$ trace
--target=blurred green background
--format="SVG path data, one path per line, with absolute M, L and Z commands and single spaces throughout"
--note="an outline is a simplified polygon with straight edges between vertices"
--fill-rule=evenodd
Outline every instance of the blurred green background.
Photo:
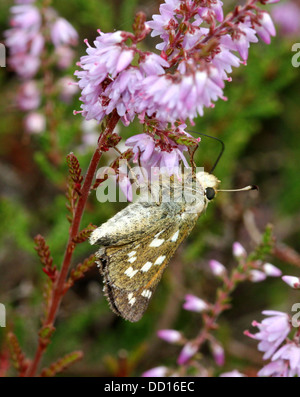
M 268 223 L 273 224 L 276 240 L 295 250 L 293 260 L 272 257 L 266 258 L 287 274 L 299 275 L 299 270 L 292 263 L 300 265 L 297 253 L 300 249 L 300 190 L 299 185 L 300 133 L 300 69 L 291 65 L 291 45 L 297 41 L 297 37 L 286 37 L 279 33 L 269 46 L 261 42 L 250 47 L 248 65 L 235 70 L 225 90 L 228 101 L 217 101 L 215 109 L 206 109 L 204 117 L 198 119 L 194 130 L 222 138 L 226 146 L 225 152 L 214 173 L 222 182 L 222 188 L 240 187 L 252 183 L 259 185 L 259 193 L 221 193 L 211 204 L 188 239 L 180 248 L 170 264 L 145 315 L 139 323 L 132 324 L 114 315 L 102 294 L 102 280 L 95 267 L 66 294 L 57 319 L 55 334 L 42 362 L 45 366 L 64 354 L 77 349 L 84 351 L 84 358 L 65 373 L 73 376 L 137 375 L 154 366 L 163 365 L 174 366 L 180 348 L 158 340 L 155 332 L 163 327 L 181 330 L 189 337 L 195 336 L 201 326 L 198 315 L 182 310 L 183 296 L 189 292 L 212 302 L 218 282 L 209 274 L 208 259 L 217 259 L 230 269 L 236 263 L 232 257 L 232 242 L 239 241 L 250 252 L 255 246 L 256 231 L 262 232 Z M 80 109 L 79 94 L 69 106 L 57 100 L 55 107 L 61 162 L 55 165 L 48 160 L 49 138 L 47 134 L 29 137 L 24 134 L 22 122 L 24 114 L 13 107 L 13 101 L 19 82 L 7 68 L 0 70 L 1 95 L 0 100 L 0 302 L 6 305 L 8 326 L 13 328 L 29 358 L 34 354 L 42 309 L 42 288 L 46 278 L 34 249 L 33 237 L 40 233 L 46 238 L 57 266 L 61 262 L 68 236 L 68 228 L 65 192 L 67 171 L 65 156 L 72 151 L 78 157 L 83 170 L 87 168 L 94 147 L 83 146 L 82 116 L 73 116 L 73 109 Z M 233 297 L 233 308 L 222 316 L 217 334 L 226 351 L 226 364 L 222 371 L 238 368 L 251 375 L 262 366 L 261 356 L 256 350 L 256 344 L 243 334 L 253 320 L 261 318 L 260 312 L 265 309 L 289 311 L 293 303 L 299 301 L 299 293 L 293 291 L 280 280 L 271 278 L 261 283 L 245 283 L 238 288 Z M 148 20 L 158 9 L 160 1 L 130 0 L 69 0 L 64 2 L 56 0 L 52 5 L 78 29 L 80 37 L 76 60 L 85 53 L 84 38 L 92 42 L 99 28 L 105 32 L 121 29 L 129 31 L 136 11 L 146 12 Z M 91 223 L 99 225 L 125 204 L 100 204 L 93 193 L 90 198 L 81 226 Z M 197 164 L 210 168 L 218 154 L 219 146 L 214 141 L 203 138 L 197 154 Z M 0 33 L 8 27 L 9 8 L 13 1 L 2 0 L 0 6 Z M 87 242 L 77 247 L 73 261 L 74 266 L 95 251 Z M 120 135 L 125 138 L 142 131 L 141 126 L 136 121 L 128 129 L 120 124 Z M 203 349 L 204 361 L 208 367 L 213 364 L 209 352 Z M 4 329 L 0 329 L 0 347 L 4 342 Z M 105 166 L 111 159 L 107 154 L 100 164 Z M 147 44 L 154 45 L 149 38 Z

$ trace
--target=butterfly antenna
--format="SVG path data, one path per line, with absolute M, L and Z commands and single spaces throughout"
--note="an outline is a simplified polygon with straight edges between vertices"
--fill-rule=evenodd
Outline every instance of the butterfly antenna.
M 209 172 L 209 174 L 213 173 L 219 161 L 223 154 L 225 149 L 225 145 L 223 141 L 220 139 L 216 137 L 212 136 L 202 133 L 194 131 L 188 130 L 186 130 L 187 132 L 194 133 L 213 139 L 221 143 L 222 147 L 221 146 L 221 150 L 214 164 Z

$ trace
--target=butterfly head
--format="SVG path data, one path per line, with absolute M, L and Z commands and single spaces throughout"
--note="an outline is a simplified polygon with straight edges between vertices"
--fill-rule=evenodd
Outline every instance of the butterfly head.
M 197 181 L 199 182 L 204 191 L 204 193 L 208 201 L 211 201 L 215 196 L 218 186 L 220 182 L 215 176 L 207 172 L 201 171 L 196 174 Z

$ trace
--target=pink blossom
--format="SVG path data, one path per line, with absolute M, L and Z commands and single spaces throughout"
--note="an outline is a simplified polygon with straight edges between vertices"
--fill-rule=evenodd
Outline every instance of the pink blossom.
M 275 36 L 276 35 L 276 31 L 272 20 L 270 16 L 267 12 L 261 12 L 260 16 L 259 17 L 259 24 L 255 24 L 255 29 L 257 33 L 265 43 L 270 44 L 271 40 L 271 36 Z
M 238 242 L 235 242 L 233 245 L 233 255 L 238 258 L 245 258 L 247 255 L 247 253 L 243 246 Z
M 203 300 L 193 295 L 189 294 L 188 293 L 185 297 L 185 301 L 186 300 L 183 306 L 184 309 L 186 310 L 198 312 L 202 312 L 208 309 L 209 307 L 209 305 Z
M 46 129 L 46 120 L 44 115 L 40 113 L 36 112 L 32 112 L 27 114 L 24 120 L 24 124 L 26 132 L 30 134 L 39 134 L 45 131 Z
M 285 313 L 277 311 L 262 311 L 263 315 L 270 316 L 259 323 L 255 321 L 251 325 L 258 327 L 259 331 L 255 334 L 251 334 L 249 331 L 245 331 L 246 335 L 252 338 L 260 341 L 258 345 L 258 350 L 265 353 L 263 357 L 265 359 L 270 358 L 275 352 L 288 335 L 291 329 L 289 320 L 289 316 Z
M 188 342 L 183 348 L 181 351 L 177 360 L 178 365 L 183 365 L 188 361 L 197 353 L 198 349 L 197 345 L 192 343 L 193 342 Z
M 271 11 L 272 16 L 274 20 L 274 22 L 278 24 L 283 34 L 288 35 L 295 35 L 300 32 L 300 7 L 297 3 L 290 1 L 274 6 Z
M 283 360 L 278 360 L 270 362 L 266 365 L 258 372 L 258 376 L 261 377 L 288 377 L 288 363 Z
M 155 140 L 150 135 L 146 134 L 138 134 L 126 140 L 125 145 L 133 148 L 134 157 L 134 161 L 137 162 L 139 157 L 142 166 L 148 171 L 149 177 L 151 172 L 151 167 L 155 167 L 164 168 L 170 175 L 174 174 L 178 174 L 179 165 L 180 161 L 184 162 L 185 166 L 189 166 L 183 154 L 187 149 L 186 147 L 181 145 L 177 145 L 173 142 L 167 138 L 166 139 L 172 146 L 170 152 L 161 150 L 160 146 L 156 146 Z
M 64 45 L 76 45 L 78 40 L 78 34 L 76 30 L 74 28 L 66 19 L 59 17 L 53 24 L 51 27 L 51 37 L 53 44 L 57 47 Z
M 265 280 L 267 276 L 266 275 L 264 272 L 254 269 L 250 271 L 250 280 L 253 282 L 260 282 Z
M 291 342 L 286 344 L 279 349 L 272 357 L 272 361 L 280 360 L 284 360 L 288 362 L 289 372 L 288 376 L 292 377 L 296 376 L 300 377 L 300 347 L 295 343 Z
M 220 374 L 220 377 L 244 377 L 247 376 L 241 373 L 237 370 L 232 370 L 234 371 L 227 372 Z
M 18 5 L 11 8 L 12 17 L 11 20 L 11 24 L 12 28 L 4 32 L 5 42 L 10 51 L 10 56 L 8 62 L 10 66 L 21 78 L 26 79 L 32 78 L 36 74 L 40 64 L 40 56 L 44 46 L 44 38 L 39 32 L 41 25 L 41 16 L 39 11 L 35 6 L 24 4 L 26 5 Z
M 170 343 L 175 343 L 181 340 L 182 340 L 182 334 L 178 331 L 171 329 L 165 329 L 163 330 L 159 330 L 157 333 L 158 337 Z
M 223 366 L 225 361 L 225 355 L 223 347 L 218 343 L 216 341 L 212 341 L 211 344 L 212 351 L 213 355 L 215 361 L 218 366 Z
M 32 31 L 38 31 L 40 27 L 41 23 L 41 15 L 39 11 L 35 6 L 29 5 L 18 5 L 17 6 L 13 6 L 10 10 L 13 15 L 10 21 L 11 26 L 15 28 L 25 29 L 29 29 Z
M 147 371 L 142 374 L 142 377 L 165 377 L 168 371 L 168 368 L 164 366 L 159 366 L 154 368 L 153 368 Z
M 20 86 L 16 99 L 16 101 L 18 108 L 24 111 L 28 111 L 36 109 L 39 107 L 41 98 L 40 97 L 40 92 L 37 85 L 35 81 L 31 80 L 27 81 Z
M 81 57 L 80 64 L 82 70 L 74 72 L 79 79 L 79 86 L 82 91 L 81 100 L 83 102 L 82 109 L 83 116 L 88 120 L 93 118 L 100 121 L 116 106 L 117 106 L 121 116 L 127 121 L 125 114 L 127 108 L 124 102 L 124 98 L 128 99 L 131 87 L 137 88 L 138 73 L 133 67 L 127 75 L 123 74 L 113 86 L 108 82 L 114 83 L 112 79 L 116 78 L 118 74 L 126 69 L 131 62 L 134 56 L 134 52 L 128 48 L 124 48 L 119 44 L 124 40 L 122 31 L 111 33 L 101 33 L 94 42 L 95 47 L 91 47 L 88 43 L 87 53 L 88 55 Z M 110 110 L 106 110 L 111 100 Z M 133 108 L 129 118 L 134 114 Z M 104 83 L 105 78 L 107 82 Z
M 218 277 L 222 277 L 227 274 L 227 271 L 223 264 L 215 260 L 210 260 L 209 265 L 211 270 L 214 275 Z
M 280 277 L 282 274 L 281 270 L 276 267 L 273 265 L 269 263 L 264 263 L 262 267 L 263 270 L 267 276 L 276 277 Z
M 248 48 L 250 47 L 250 43 L 256 43 L 258 40 L 256 36 L 256 31 L 250 27 L 251 23 L 247 21 L 243 23 L 242 22 L 238 24 L 239 33 L 238 36 L 233 39 L 233 42 L 236 46 L 236 48 L 243 60 L 247 60 L 248 56 Z
M 285 275 L 285 276 L 282 277 L 282 280 L 286 283 L 293 288 L 298 289 L 300 288 L 300 279 L 298 277 Z

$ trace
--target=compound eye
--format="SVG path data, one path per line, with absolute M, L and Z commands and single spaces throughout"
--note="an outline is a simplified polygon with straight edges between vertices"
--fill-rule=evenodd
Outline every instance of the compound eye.
M 205 190 L 205 194 L 208 200 L 212 200 L 215 196 L 215 192 L 214 188 L 210 187 L 207 187 Z

